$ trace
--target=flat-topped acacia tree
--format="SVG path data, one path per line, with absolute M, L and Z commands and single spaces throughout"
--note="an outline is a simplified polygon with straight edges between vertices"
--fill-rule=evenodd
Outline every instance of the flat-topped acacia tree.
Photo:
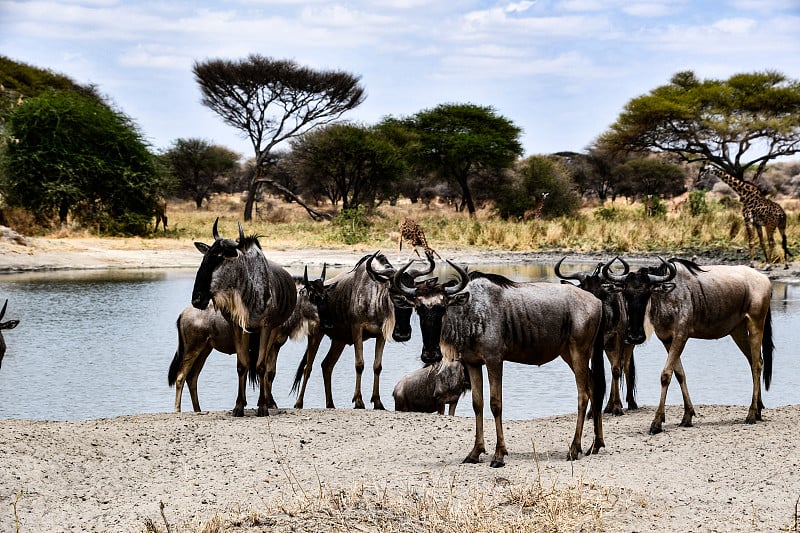
M 215 59 L 194 63 L 193 71 L 202 93 L 202 103 L 214 111 L 228 124 L 242 131 L 250 140 L 254 150 L 256 171 L 249 186 L 245 205 L 244 220 L 250 220 L 255 196 L 260 185 L 272 181 L 264 177 L 263 170 L 274 147 L 284 141 L 299 136 L 317 126 L 336 121 L 343 113 L 360 105 L 365 100 L 365 92 L 359 83 L 359 77 L 342 71 L 313 70 L 290 60 L 280 60 L 253 54 L 242 60 Z M 311 209 L 295 197 L 306 209 Z

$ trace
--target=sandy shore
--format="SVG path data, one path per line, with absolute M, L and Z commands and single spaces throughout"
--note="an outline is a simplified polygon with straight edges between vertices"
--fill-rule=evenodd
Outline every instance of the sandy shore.
M 682 407 L 668 407 L 664 434 L 648 436 L 653 407 L 604 420 L 606 447 L 600 454 L 571 463 L 564 460 L 576 419 L 571 406 L 565 406 L 566 415 L 543 419 L 504 422 L 509 452 L 505 469 L 490 469 L 488 464 L 460 465 L 473 443 L 474 418 L 352 410 L 278 410 L 270 418 L 256 418 L 250 410 L 244 419 L 233 419 L 227 412 L 143 415 L 79 422 L 0 420 L 0 531 L 167 531 L 219 531 L 445 531 L 449 522 L 454 531 L 478 531 L 488 523 L 502 529 L 506 520 L 526 520 L 539 512 L 541 531 L 797 531 L 800 490 L 800 460 L 795 447 L 800 421 L 800 405 L 764 410 L 765 421 L 753 426 L 744 425 L 745 406 L 699 406 L 694 428 L 678 428 Z M 157 240 L 90 240 L 36 241 L 29 246 L 0 243 L 0 272 L 74 268 L 160 268 L 197 267 L 200 257 L 191 244 Z M 306 264 L 351 264 L 366 251 L 344 249 L 319 251 L 269 250 L 269 256 L 288 267 Z M 445 256 L 462 262 L 509 263 L 547 255 L 449 251 Z M 796 267 L 788 271 L 773 269 L 774 277 L 796 280 Z M 493 423 L 487 422 L 487 448 L 494 447 Z M 591 443 L 591 423 L 584 431 L 584 449 Z M 521 521 L 506 528 L 519 530 Z

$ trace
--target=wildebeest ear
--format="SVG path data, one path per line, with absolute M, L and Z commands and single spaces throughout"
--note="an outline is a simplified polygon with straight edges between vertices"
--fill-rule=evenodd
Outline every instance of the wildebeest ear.
M 470 296 L 470 292 L 461 292 L 449 297 L 447 302 L 448 306 L 460 306 L 466 304 L 469 300 Z
M 664 293 L 668 293 L 675 289 L 676 285 L 675 283 L 661 283 L 653 286 L 653 292 Z
M 414 308 L 414 302 L 409 298 L 403 294 L 396 293 L 392 293 L 391 296 L 393 302 L 396 307 L 408 309 L 409 308 Z
M 622 286 L 612 283 L 608 282 L 610 283 L 603 283 L 602 282 L 601 287 L 606 290 L 610 293 L 618 293 L 622 291 Z
M 195 247 L 203 254 L 205 255 L 208 251 L 210 248 L 210 246 L 204 243 L 200 242 L 194 242 Z
M 0 329 L 13 329 L 19 325 L 20 321 L 18 320 L 11 320 L 6 322 L 0 323 Z

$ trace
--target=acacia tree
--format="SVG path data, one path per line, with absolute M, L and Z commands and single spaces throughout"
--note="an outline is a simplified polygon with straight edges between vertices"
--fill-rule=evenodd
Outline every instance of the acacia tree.
M 460 187 L 463 201 L 472 217 L 476 213 L 470 181 L 510 167 L 522 152 L 522 147 L 519 141 L 521 130 L 509 120 L 497 114 L 493 108 L 471 104 L 441 104 L 435 108 L 419 112 L 408 123 L 419 135 L 418 161 L 426 168 L 436 173 L 439 177 Z
M 273 148 L 282 142 L 301 135 L 318 125 L 327 124 L 339 118 L 343 113 L 360 105 L 365 97 L 364 90 L 359 84 L 359 78 L 343 71 L 317 71 L 288 60 L 278 60 L 253 54 L 244 60 L 236 61 L 217 59 L 194 63 L 193 71 L 202 93 L 202 103 L 214 111 L 227 123 L 247 135 L 254 150 L 256 171 L 249 185 L 244 215 L 246 221 L 251 219 L 253 205 L 258 188 L 264 183 L 276 185 L 262 175 Z
M 208 141 L 196 138 L 177 139 L 164 155 L 166 161 L 177 182 L 177 186 L 175 192 L 179 197 L 190 198 L 195 201 L 196 207 L 200 210 L 203 200 L 208 200 L 216 179 L 226 178 L 231 176 L 238 166 L 239 154 L 232 151 L 222 146 L 214 145 Z
M 755 180 L 761 175 L 770 161 L 779 157 L 792 155 L 800 151 L 800 83 L 774 71 L 738 74 L 726 80 L 699 80 L 691 70 L 675 74 L 669 83 L 630 101 L 616 121 L 598 142 L 615 150 L 660 151 L 675 154 L 684 161 L 711 163 L 742 180 L 746 172 L 753 171 Z

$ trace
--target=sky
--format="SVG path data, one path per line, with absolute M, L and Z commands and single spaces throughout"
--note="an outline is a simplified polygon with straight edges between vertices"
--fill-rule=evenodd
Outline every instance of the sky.
M 691 69 L 700 79 L 726 79 L 736 73 L 775 70 L 794 80 L 800 79 L 800 0 L 563 0 L 559 1 L 361 0 L 340 1 L 290 0 L 92 0 L 18 1 L 0 0 L 0 55 L 66 75 L 80 84 L 93 84 L 136 124 L 155 151 L 167 150 L 178 138 L 198 138 L 230 148 L 248 158 L 255 154 L 249 140 L 204 105 L 192 71 L 194 63 L 219 58 L 241 60 L 252 54 L 291 60 L 314 69 L 346 71 L 360 78 L 367 100 L 341 118 L 368 126 L 388 116 L 406 117 L 444 103 L 468 103 L 489 107 L 521 128 L 525 155 L 584 150 L 616 120 L 627 102 L 667 83 L 675 73 Z

